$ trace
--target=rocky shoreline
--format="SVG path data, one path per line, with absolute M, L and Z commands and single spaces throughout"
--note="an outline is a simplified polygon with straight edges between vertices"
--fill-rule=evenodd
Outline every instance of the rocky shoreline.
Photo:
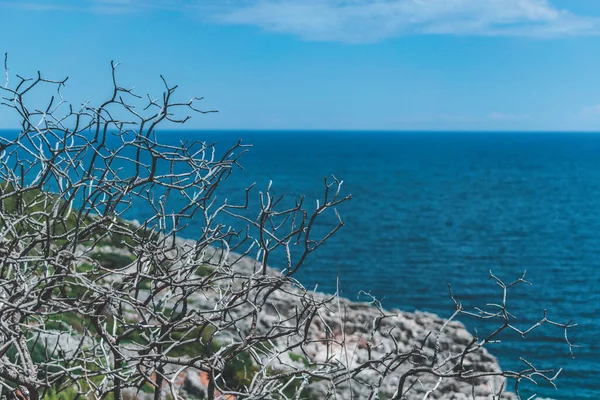
M 413 348 L 423 346 L 423 353 L 432 357 L 438 339 L 440 351 L 444 355 L 460 353 L 474 338 L 462 323 L 455 321 L 449 322 L 432 313 L 418 311 L 413 313 L 393 309 L 388 311 L 376 308 L 370 303 L 354 302 L 344 298 L 336 298 L 332 308 L 328 308 L 312 326 L 308 333 L 310 343 L 303 347 L 305 356 L 312 362 L 324 361 L 327 351 L 324 344 L 318 340 L 325 330 L 322 325 L 328 325 L 344 346 L 338 346 L 336 356 L 350 368 L 371 359 L 376 359 L 392 351 L 410 352 Z M 449 379 L 439 380 L 436 376 L 425 374 L 419 375 L 420 384 L 414 386 L 405 399 L 423 399 L 428 392 L 428 399 L 473 399 L 477 400 L 492 399 L 493 390 L 506 386 L 506 380 L 503 376 L 488 377 L 472 381 Z M 344 399 L 354 398 L 359 399 L 368 398 L 370 391 L 370 384 L 375 384 L 380 377 L 373 371 L 366 371 L 358 376 L 364 384 L 343 385 L 336 387 L 337 398 Z M 500 373 L 501 369 L 497 359 L 484 349 L 468 354 L 468 367 L 479 372 Z M 298 288 L 290 287 L 274 293 L 273 305 L 279 312 L 292 309 L 303 291 Z M 379 393 L 380 398 L 391 398 L 397 387 L 399 377 L 411 367 L 411 363 L 405 363 L 381 382 Z M 332 389 L 325 380 L 309 385 L 309 392 L 316 395 L 315 398 L 324 398 Z M 237 267 L 240 272 L 251 273 L 256 267 L 256 261 L 247 257 L 237 261 Z M 278 320 L 275 314 L 267 312 L 259 320 L 259 326 L 266 331 Z M 332 295 L 310 292 L 316 301 L 326 301 Z M 504 393 L 501 399 L 513 399 L 517 397 L 511 393 Z M 279 271 L 270 268 L 269 274 L 280 275 Z M 374 325 L 378 325 L 377 333 L 372 334 Z M 277 344 L 285 347 L 285 342 Z M 443 329 L 441 336 L 436 334 Z
M 433 356 L 436 343 L 442 356 L 460 353 L 474 339 L 462 323 L 455 321 L 448 322 L 433 313 L 419 312 L 410 313 L 394 309 L 387 311 L 373 306 L 369 303 L 354 302 L 347 299 L 335 297 L 333 302 L 331 295 L 307 291 L 299 285 L 287 284 L 284 288 L 274 292 L 269 299 L 269 304 L 258 313 L 256 332 L 267 332 L 290 316 L 298 302 L 309 294 L 311 301 L 327 303 L 328 307 L 323 308 L 305 333 L 301 352 L 279 353 L 273 365 L 283 370 L 303 367 L 334 359 L 349 368 L 399 350 L 403 353 L 408 353 L 419 347 L 426 357 Z M 418 374 L 419 382 L 401 399 L 471 399 L 478 400 L 499 398 L 491 395 L 507 385 L 504 376 L 496 375 L 473 379 L 438 378 L 432 374 Z M 407 362 L 399 365 L 382 380 L 376 370 L 366 369 L 349 382 L 333 385 L 325 380 L 310 382 L 305 389 L 310 398 L 367 399 L 371 395 L 373 385 L 378 385 L 378 399 L 391 399 L 397 389 L 400 377 L 415 365 Z M 182 373 L 176 381 L 184 398 L 203 398 L 207 388 L 207 379 L 202 373 L 188 371 Z M 497 359 L 483 348 L 467 355 L 465 365 L 472 371 L 497 374 L 501 372 Z M 226 344 L 251 329 L 251 319 L 243 317 L 244 308 L 231 310 L 230 320 L 237 320 L 236 329 L 220 333 L 218 340 Z M 255 275 L 258 263 L 250 257 L 242 257 L 232 253 L 226 259 L 235 276 L 246 277 Z M 215 292 L 196 296 L 193 306 L 201 310 L 215 310 L 219 295 Z M 283 336 L 272 341 L 270 345 L 279 350 L 289 347 L 289 337 Z M 179 239 L 179 248 L 184 249 L 195 242 Z M 276 277 L 282 275 L 278 270 L 268 268 L 267 276 Z M 501 395 L 500 399 L 516 399 L 514 394 L 506 392 Z M 331 345 L 331 336 L 326 341 L 325 332 L 333 333 L 335 345 Z M 217 257 L 216 249 L 211 249 L 208 258 Z M 137 398 L 145 399 L 144 394 L 136 393 Z M 121 250 L 104 248 L 103 252 Z

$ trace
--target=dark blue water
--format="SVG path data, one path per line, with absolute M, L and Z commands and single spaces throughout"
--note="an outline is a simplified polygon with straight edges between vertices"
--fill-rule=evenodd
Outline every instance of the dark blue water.
M 338 275 L 341 280 L 344 296 L 355 299 L 361 289 L 381 298 L 387 309 L 425 310 L 447 317 L 452 314 L 454 306 L 447 293 L 447 283 L 452 283 L 455 294 L 467 308 L 500 301 L 500 290 L 488 278 L 490 269 L 506 282 L 516 279 L 526 270 L 532 285 L 509 292 L 508 307 L 517 316 L 516 325 L 522 329 L 538 321 L 546 308 L 549 318 L 559 322 L 573 320 L 580 325 L 569 332 L 570 341 L 583 347 L 574 349 L 575 358 L 570 358 L 568 346 L 561 339 L 563 331 L 547 325 L 525 340 L 513 335 L 504 335 L 502 343 L 490 345 L 489 350 L 498 357 L 503 368 L 520 369 L 519 357 L 524 357 L 540 368 L 565 368 L 557 382 L 558 390 L 541 381 L 538 387 L 525 383 L 521 386 L 523 399 L 535 394 L 552 399 L 600 399 L 600 382 L 597 377 L 600 366 L 600 156 L 600 134 L 519 133 L 245 132 L 159 132 L 159 141 L 172 144 L 191 139 L 214 141 L 223 152 L 238 139 L 255 146 L 241 159 L 244 171 L 235 171 L 218 196 L 233 203 L 242 201 L 245 187 L 255 181 L 262 191 L 272 179 L 275 193 L 297 196 L 304 194 L 311 200 L 321 196 L 323 177 L 333 174 L 344 181 L 344 191 L 353 195 L 353 200 L 339 207 L 346 224 L 338 234 L 310 258 L 298 277 L 305 285 L 329 292 L 335 292 Z M 464 319 L 465 324 L 483 334 L 496 327 Z M 134 206 L 128 217 L 142 219 L 149 210 Z M 199 222 L 190 224 L 185 234 L 191 238 L 203 226 Z
M 344 180 L 345 191 L 353 195 L 352 201 L 340 207 L 346 226 L 311 258 L 299 277 L 307 285 L 334 292 L 339 274 L 345 296 L 355 299 L 361 289 L 381 298 L 385 307 L 429 311 L 445 316 L 451 316 L 454 307 L 447 294 L 447 282 L 452 283 L 455 293 L 468 307 L 501 300 L 499 289 L 487 278 L 489 269 L 506 281 L 518 278 L 525 269 L 533 286 L 519 288 L 509 295 L 509 307 L 517 317 L 516 325 L 522 328 L 539 320 L 547 308 L 551 319 L 562 322 L 573 319 L 580 325 L 569 333 L 570 340 L 583 347 L 574 350 L 575 358 L 569 356 L 568 347 L 560 340 L 563 331 L 549 326 L 524 340 L 514 335 L 506 335 L 502 344 L 489 346 L 504 368 L 517 369 L 520 355 L 544 368 L 563 368 L 556 391 L 547 383 L 521 386 L 524 399 L 533 394 L 558 399 L 597 399 L 600 394 L 599 370 L 600 308 L 600 135 L 554 133 L 421 133 L 341 132 L 165 132 L 158 136 L 163 140 L 176 142 L 184 138 L 215 140 L 223 147 L 239 138 L 255 146 L 242 160 L 245 170 L 232 174 L 229 199 L 236 198 L 235 192 L 255 181 L 263 189 L 271 179 L 276 192 L 317 198 L 321 193 L 323 177 L 333 174 Z M 494 327 L 465 319 L 467 324 L 484 334 Z

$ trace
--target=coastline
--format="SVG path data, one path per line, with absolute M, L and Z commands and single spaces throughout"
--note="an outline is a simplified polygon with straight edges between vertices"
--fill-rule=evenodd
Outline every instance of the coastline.
M 397 309 L 387 310 L 377 307 L 370 303 L 359 302 L 318 292 L 307 291 L 298 281 L 290 281 L 281 289 L 273 293 L 267 306 L 259 310 L 256 323 L 256 332 L 268 332 L 288 318 L 293 318 L 294 308 L 308 296 L 312 302 L 327 304 L 318 314 L 303 337 L 298 337 L 305 343 L 291 352 L 279 351 L 289 347 L 289 339 L 286 335 L 269 343 L 273 351 L 262 355 L 267 358 L 273 355 L 274 359 L 269 361 L 273 368 L 283 370 L 301 369 L 313 365 L 334 360 L 350 370 L 363 363 L 383 357 L 391 352 L 409 353 L 419 347 L 426 356 L 433 356 L 437 344 L 443 357 L 459 353 L 473 341 L 473 337 L 463 324 L 457 321 L 449 322 L 435 314 L 423 311 L 405 312 Z M 459 400 L 468 399 L 482 400 L 492 398 L 492 393 L 506 386 L 506 379 L 500 375 L 501 369 L 497 359 L 484 348 L 467 355 L 465 364 L 470 369 L 479 373 L 488 373 L 492 376 L 468 380 L 448 378 L 442 379 L 430 374 L 418 374 L 419 384 L 413 386 L 404 398 L 411 400 L 427 398 L 432 399 L 450 398 Z M 400 377 L 414 366 L 410 363 L 403 363 L 382 380 L 375 370 L 366 369 L 356 376 L 350 385 L 347 381 L 336 386 L 324 380 L 309 383 L 305 389 L 310 398 L 325 398 L 333 393 L 342 398 L 368 398 L 373 385 L 379 385 L 378 393 L 381 399 L 392 397 L 397 388 Z M 225 260 L 217 249 L 208 247 L 205 256 L 209 264 L 226 266 L 231 269 L 231 275 L 243 280 L 256 275 L 258 262 L 254 259 L 230 252 Z M 220 332 L 216 339 L 222 343 L 232 343 L 250 332 L 253 321 L 248 316 L 246 307 L 232 309 L 228 319 L 236 322 L 235 329 Z M 177 379 L 181 391 L 195 398 L 206 392 L 206 379 L 201 372 L 184 371 Z M 190 305 L 196 309 L 209 311 L 218 308 L 219 297 L 218 290 L 211 288 L 201 295 L 195 296 Z M 178 251 L 189 251 L 196 245 L 193 240 L 177 238 Z M 106 246 L 100 252 L 127 256 L 123 249 Z M 267 268 L 267 276 L 272 277 L 282 276 L 277 269 Z M 517 398 L 513 393 L 504 392 L 500 398 L 511 400 Z M 146 399 L 142 393 L 137 392 L 136 396 Z

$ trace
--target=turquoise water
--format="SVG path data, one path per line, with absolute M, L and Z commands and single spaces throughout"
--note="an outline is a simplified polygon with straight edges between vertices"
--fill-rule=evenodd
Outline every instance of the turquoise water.
M 333 174 L 344 181 L 344 191 L 353 195 L 353 200 L 342 205 L 339 210 L 346 224 L 335 237 L 310 258 L 298 277 L 305 285 L 334 293 L 339 275 L 345 297 L 356 299 L 359 291 L 364 290 L 382 299 L 384 307 L 428 311 L 447 317 L 452 314 L 454 306 L 447 293 L 447 282 L 452 284 L 456 295 L 469 308 L 500 300 L 500 290 L 487 278 L 489 269 L 506 281 L 518 278 L 525 269 L 534 286 L 518 288 L 508 296 L 509 308 L 518 317 L 516 324 L 522 328 L 537 322 L 548 308 L 549 318 L 561 322 L 573 320 L 580 325 L 569 333 L 570 340 L 583 347 L 574 350 L 575 358 L 571 358 L 560 330 L 548 326 L 524 340 L 514 335 L 505 335 L 501 344 L 490 345 L 489 350 L 498 357 L 503 368 L 518 369 L 521 355 L 541 368 L 564 367 L 556 390 L 541 381 L 539 387 L 523 383 L 521 393 L 524 399 L 535 393 L 543 397 L 557 399 L 600 399 L 600 383 L 596 377 L 600 367 L 600 208 L 600 134 L 535 133 L 321 132 L 255 132 L 167 131 L 159 133 L 159 141 L 171 144 L 193 139 L 215 142 L 222 152 L 239 139 L 255 146 L 241 159 L 244 171 L 235 171 L 217 195 L 231 203 L 243 203 L 244 189 L 253 182 L 257 183 L 255 195 L 272 180 L 275 193 L 297 196 L 305 194 L 310 203 L 321 195 L 323 177 Z M 128 218 L 144 218 L 151 211 L 142 207 L 132 207 Z M 494 328 L 476 321 L 462 320 L 483 334 Z M 190 224 L 184 235 L 192 238 L 202 226 L 198 221 Z M 324 229 L 330 220 L 317 228 Z

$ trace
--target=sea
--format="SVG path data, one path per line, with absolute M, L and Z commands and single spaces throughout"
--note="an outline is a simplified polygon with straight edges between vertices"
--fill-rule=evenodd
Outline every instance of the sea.
M 572 321 L 579 326 L 568 329 L 568 340 L 575 346 L 572 358 L 562 329 L 546 323 L 524 338 L 515 333 L 500 336 L 501 342 L 487 346 L 503 368 L 517 371 L 528 367 L 519 359 L 524 358 L 540 369 L 563 369 L 555 381 L 557 388 L 539 378 L 536 385 L 522 381 L 519 391 L 524 399 L 536 394 L 545 399 L 600 399 L 600 200 L 600 134 L 591 133 L 295 131 L 159 131 L 158 141 L 174 144 L 193 139 L 212 142 L 224 153 L 237 139 L 254 146 L 239 160 L 244 169 L 232 172 L 224 193 L 216 193 L 230 203 L 243 200 L 244 189 L 254 183 L 253 200 L 272 182 L 272 193 L 294 197 L 304 195 L 310 209 L 323 194 L 323 179 L 332 175 L 343 181 L 342 194 L 352 194 L 352 200 L 338 206 L 345 226 L 311 256 L 297 277 L 307 287 L 332 294 L 338 291 L 351 300 L 369 300 L 361 291 L 377 297 L 386 309 L 422 310 L 450 318 L 455 308 L 447 290 L 450 282 L 455 296 L 469 310 L 502 301 L 502 289 L 490 278 L 490 271 L 508 284 L 525 274 L 531 285 L 521 284 L 508 291 L 507 308 L 515 316 L 514 325 L 523 331 L 543 318 L 545 309 L 549 320 L 564 323 Z M 461 318 L 472 332 L 489 333 L 498 325 L 470 318 Z M 320 222 L 325 230 L 336 222 L 333 218 Z M 198 228 L 190 224 L 190 236 Z
M 353 199 L 338 206 L 345 225 L 309 258 L 297 277 L 306 287 L 329 293 L 339 292 L 348 299 L 366 301 L 365 292 L 381 300 L 385 309 L 422 310 L 450 318 L 455 308 L 447 290 L 450 283 L 455 297 L 469 310 L 502 301 L 502 289 L 490 278 L 490 271 L 505 282 L 515 281 L 525 273 L 530 284 L 520 284 L 508 290 L 507 307 L 514 317 L 513 324 L 523 331 L 543 318 L 546 309 L 548 320 L 578 325 L 568 330 L 568 339 L 574 346 L 572 357 L 562 329 L 546 323 L 524 338 L 515 333 L 502 334 L 500 343 L 488 344 L 488 350 L 498 358 L 502 368 L 517 371 L 527 368 L 521 357 L 541 369 L 563 369 L 555 381 L 557 388 L 541 379 L 519 385 L 522 399 L 535 395 L 547 399 L 599 399 L 600 391 L 600 133 L 534 132 L 402 132 L 348 131 L 158 131 L 158 141 L 172 145 L 191 140 L 216 142 L 217 155 L 239 140 L 253 146 L 239 159 L 243 169 L 235 169 L 217 196 L 218 201 L 243 203 L 245 188 L 256 182 L 250 196 L 255 208 L 260 194 L 271 182 L 273 194 L 294 197 L 303 196 L 310 210 L 322 196 L 324 178 L 334 176 L 343 181 L 342 194 L 351 194 Z M 498 325 L 464 316 L 461 321 L 480 336 L 493 331 Z M 148 208 L 132 207 L 126 217 L 140 219 L 148 217 Z M 191 222 L 184 234 L 192 239 L 202 228 L 202 221 Z M 318 222 L 323 232 L 336 221 L 328 217 Z M 508 390 L 515 386 L 509 381 Z

